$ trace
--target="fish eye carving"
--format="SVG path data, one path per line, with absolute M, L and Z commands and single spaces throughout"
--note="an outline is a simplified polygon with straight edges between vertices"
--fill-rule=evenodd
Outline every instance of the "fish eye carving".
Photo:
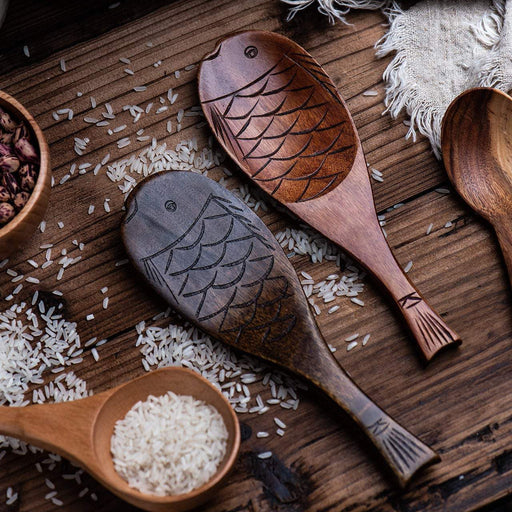
M 258 49 L 254 46 L 249 46 L 245 48 L 244 53 L 244 54 L 246 57 L 251 59 L 254 58 L 258 55 Z
M 172 212 L 176 211 L 177 207 L 176 203 L 174 201 L 170 200 L 169 200 L 165 203 L 165 207 L 168 211 Z

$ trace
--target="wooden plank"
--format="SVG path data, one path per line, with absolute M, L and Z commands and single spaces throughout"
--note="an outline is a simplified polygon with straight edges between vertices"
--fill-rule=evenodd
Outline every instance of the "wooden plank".
M 72 132 L 51 118 L 51 111 L 72 106 L 76 117 L 90 114 L 89 96 L 94 96 L 98 102 L 110 101 L 115 110 L 127 104 L 154 101 L 171 86 L 176 87 L 182 101 L 171 112 L 174 116 L 179 108 L 196 104 L 195 73 L 186 73 L 181 80 L 176 81 L 168 77 L 174 70 L 198 61 L 202 56 L 226 30 L 222 21 L 228 21 L 228 31 L 249 28 L 280 29 L 274 2 L 268 2 L 262 6 L 251 9 L 249 5 L 225 6 L 222 10 L 214 6 L 205 13 L 208 22 L 199 41 L 190 31 L 190 27 L 181 23 L 194 17 L 194 5 L 181 15 L 180 2 L 174 8 L 178 11 L 176 16 L 164 16 L 162 9 L 145 17 L 139 30 L 135 31 L 132 24 L 66 52 L 67 73 L 60 73 L 58 56 L 46 60 L 42 64 L 12 76 L 8 74 L 0 82 L 0 86 L 18 97 L 34 112 L 55 148 L 54 165 L 57 178 L 63 176 L 61 166 L 69 165 L 74 156 L 68 151 L 73 136 L 89 137 L 98 150 L 106 145 L 108 137 L 98 140 L 97 131 L 76 119 L 73 123 L 76 127 Z M 387 169 L 393 169 L 393 178 L 405 186 L 395 187 L 392 195 L 387 185 L 383 185 L 383 203 L 378 189 L 375 198 L 379 208 L 385 208 L 405 199 L 396 192 L 401 189 L 412 196 L 430 188 L 445 178 L 432 156 L 426 142 L 419 145 L 404 144 L 403 137 L 407 130 L 400 120 L 391 121 L 388 116 L 383 116 L 381 76 L 387 60 L 375 61 L 373 46 L 375 40 L 383 34 L 382 18 L 374 13 L 355 16 L 354 27 L 344 28 L 339 41 L 329 42 L 326 57 L 320 52 L 314 54 L 321 63 L 328 62 L 326 68 L 346 99 L 358 127 L 369 162 L 387 175 Z M 136 77 L 127 77 L 123 71 L 126 66 L 118 62 L 119 56 L 130 57 Z M 381 97 L 365 97 L 360 94 L 371 87 L 380 89 Z M 361 37 L 355 28 L 364 22 L 371 25 L 374 33 L 362 30 L 366 37 Z M 151 84 L 146 93 L 134 93 L 132 86 Z M 116 153 L 120 156 L 131 153 L 132 146 Z M 158 68 L 152 67 L 159 59 L 165 64 Z M 352 51 L 349 55 L 340 50 L 340 45 Z M 102 156 L 93 151 L 88 151 L 91 158 Z M 148 49 L 144 44 L 151 39 L 154 46 Z M 102 65 L 97 65 L 97 56 L 101 52 Z M 164 133 L 153 128 L 157 137 L 162 137 Z M 76 98 L 76 91 L 84 92 L 82 98 Z M 119 122 L 125 122 L 128 115 L 119 117 Z M 138 127 L 149 126 L 142 121 Z M 238 8 L 244 15 L 238 16 Z M 360 64 L 362 57 L 366 65 Z
M 426 369 L 421 364 L 408 333 L 375 283 L 366 278 L 363 309 L 345 299 L 336 313 L 326 315 L 327 305 L 317 320 L 327 341 L 337 348 L 336 356 L 364 390 L 408 428 L 441 452 L 443 463 L 427 471 L 405 494 L 397 492 L 379 470 L 374 454 L 357 436 L 344 417 L 314 390 L 303 393 L 299 410 L 275 412 L 288 426 L 286 436 L 257 439 L 254 432 L 273 429 L 273 414 L 240 417 L 253 431 L 243 445 L 237 470 L 206 511 L 291 511 L 472 510 L 505 495 L 512 486 L 512 459 L 508 442 L 512 428 L 509 340 L 511 335 L 510 298 L 504 266 L 497 252 L 495 236 L 458 199 L 431 191 L 447 180 L 424 140 L 415 144 L 403 138 L 407 130 L 402 121 L 383 116 L 381 74 L 388 60 L 375 61 L 373 44 L 384 32 L 381 14 L 364 12 L 351 15 L 352 26 L 328 26 L 324 19 L 308 12 L 306 28 L 299 21 L 283 24 L 284 9 L 276 0 L 196 1 L 150 4 L 147 11 L 138 11 L 122 25 L 104 25 L 100 33 L 87 26 L 76 40 L 69 36 L 52 56 L 36 55 L 36 62 L 16 61 L 0 80 L 0 87 L 13 94 L 33 112 L 50 142 L 56 180 L 63 178 L 72 163 L 97 162 L 109 151 L 115 160 L 143 148 L 147 143 L 135 143 L 135 131 L 141 128 L 170 146 L 196 135 L 201 148 L 210 135 L 206 128 L 196 128 L 199 119 L 185 116 L 181 133 L 166 134 L 166 123 L 170 116 L 175 126 L 177 111 L 196 105 L 195 71 L 183 72 L 185 66 L 197 62 L 223 33 L 244 28 L 265 28 L 293 36 L 323 64 L 341 90 L 353 114 L 370 164 L 384 173 L 384 183 L 373 183 L 377 206 L 381 212 L 401 201 L 406 205 L 386 214 L 388 239 L 401 265 L 414 261 L 410 275 L 428 299 L 465 341 L 460 350 L 443 354 Z M 124 255 L 118 231 L 123 197 L 102 171 L 95 178 L 90 171 L 54 188 L 44 234 L 36 233 L 8 266 L 41 279 L 41 285 L 26 284 L 18 299 L 28 299 L 36 288 L 64 291 L 67 318 L 76 321 L 83 341 L 93 336 L 109 337 L 96 364 L 88 350 L 84 363 L 74 370 L 97 392 L 144 372 L 133 326 L 166 307 L 140 284 L 130 266 L 114 266 Z M 49 491 L 33 463 L 45 457 L 7 455 L 0 469 L 0 495 L 10 485 L 21 494 L 18 510 L 39 512 L 56 509 L 44 496 Z M 64 461 L 46 475 L 56 480 L 64 510 L 84 512 L 95 510 L 132 511 L 85 475 L 83 486 L 52 476 L 72 470 Z M 100 115 L 101 109 L 91 110 L 89 96 L 94 96 L 99 104 L 109 100 L 117 113 L 126 104 L 158 102 L 171 86 L 180 95 L 168 114 L 143 116 L 135 125 L 127 112 L 117 114 L 114 125 L 129 126 L 115 137 L 82 121 L 85 116 Z M 54 254 L 65 248 L 84 259 L 65 271 L 64 278 L 56 282 L 57 266 L 34 270 L 25 262 L 30 257 L 41 263 L 45 252 L 38 247 L 45 242 L 55 242 Z M 317 281 L 336 270 L 332 263 L 312 264 L 304 256 L 291 259 L 297 270 L 307 270 Z M 274 232 L 296 223 L 273 210 L 262 217 Z M 344 339 L 354 333 L 372 333 L 369 344 L 347 353 Z M 91 138 L 86 155 L 78 159 L 73 150 L 73 137 Z M 69 106 L 76 112 L 73 121 L 54 121 L 51 112 Z M 59 6 L 54 19 L 78 16 L 81 6 Z M 1 297 L 5 297 L 15 286 L 5 272 L 0 272 Z M 277 455 L 271 463 L 260 462 L 254 454 L 268 448 Z M 76 497 L 85 485 L 98 494 L 99 502 Z M 131 136 L 133 144 L 120 151 L 114 142 L 122 136 Z M 135 75 L 127 76 L 119 57 L 130 57 Z M 109 286 L 110 306 L 103 311 L 101 286 Z M 83 252 L 73 249 L 73 239 L 86 244 Z M 361 95 L 369 88 L 379 91 L 377 98 Z M 69 71 L 62 73 L 57 63 L 64 57 Z M 109 196 L 112 213 L 103 210 L 104 198 Z M 148 84 L 148 91 L 136 93 L 132 87 Z M 90 310 L 96 317 L 94 323 L 84 320 Z M 86 215 L 89 204 L 97 206 L 94 215 Z M 435 224 L 430 236 L 425 233 L 430 223 Z M 173 76 L 176 69 L 183 70 L 179 80 Z M 218 168 L 210 175 L 220 177 Z
M 32 0 L 21 2 L 11 2 L 0 35 L 0 65 L 4 71 L 18 69 L 31 64 L 33 60 L 40 60 L 72 45 L 102 34 L 119 25 L 136 19 L 166 4 L 165 0 L 151 0 L 144 2 L 129 0 L 121 2 L 107 2 L 100 0 L 68 2 L 64 0 L 58 0 L 50 2 L 40 2 Z M 30 60 L 26 58 L 22 49 L 25 45 L 29 48 Z

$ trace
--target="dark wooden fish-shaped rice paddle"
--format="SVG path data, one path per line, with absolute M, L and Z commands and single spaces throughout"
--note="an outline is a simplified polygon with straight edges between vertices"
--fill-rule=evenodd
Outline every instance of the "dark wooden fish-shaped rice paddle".
M 430 360 L 441 348 L 461 342 L 459 338 L 427 303 L 399 266 L 388 246 L 377 219 L 366 163 L 356 129 L 348 110 L 331 80 L 318 63 L 304 49 L 284 36 L 264 31 L 249 31 L 229 36 L 219 42 L 215 50 L 204 58 L 199 73 L 199 93 L 204 112 L 218 140 L 246 174 L 258 185 L 308 223 L 343 248 L 377 277 L 389 291 L 408 324 L 426 360 Z
M 178 171 L 158 174 L 140 183 L 129 196 L 126 215 L 122 228 L 123 239 L 132 262 L 148 283 L 176 310 L 204 331 L 236 348 L 282 366 L 308 379 L 321 389 L 348 413 L 376 446 L 403 487 L 418 470 L 439 460 L 437 454 L 399 425 L 368 398 L 341 368 L 325 343 L 312 315 L 293 267 L 264 223 L 243 203 L 219 184 L 198 174 Z

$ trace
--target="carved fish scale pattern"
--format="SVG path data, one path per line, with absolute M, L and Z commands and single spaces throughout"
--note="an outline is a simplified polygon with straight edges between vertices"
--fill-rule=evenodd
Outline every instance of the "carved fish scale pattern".
M 203 101 L 203 107 L 213 129 L 226 148 L 234 153 L 246 172 L 254 178 L 268 193 L 285 202 L 300 202 L 316 198 L 330 191 L 340 183 L 349 172 L 356 154 L 357 144 L 355 133 L 345 107 L 338 95 L 334 85 L 318 63 L 309 55 L 302 52 L 298 45 L 285 49 L 277 63 L 252 82 L 232 93 L 212 100 Z
M 181 310 L 187 312 L 201 324 L 206 323 L 236 343 L 244 343 L 244 336 L 260 336 L 262 342 L 274 342 L 286 336 L 295 325 L 296 317 L 283 304 L 292 295 L 287 277 L 279 275 L 274 267 L 274 244 L 266 240 L 256 225 L 243 215 L 243 210 L 228 199 L 210 194 L 197 216 L 178 238 L 159 250 L 140 260 L 147 278 L 157 286 L 165 287 Z

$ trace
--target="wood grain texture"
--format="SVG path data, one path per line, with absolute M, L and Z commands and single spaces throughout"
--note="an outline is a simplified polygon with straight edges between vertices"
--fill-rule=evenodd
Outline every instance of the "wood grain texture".
M 399 202 L 405 205 L 386 214 L 388 241 L 401 267 L 412 259 L 411 276 L 449 325 L 457 325 L 465 342 L 459 351 L 448 352 L 423 369 L 391 307 L 369 280 L 362 295 L 365 307 L 342 301 L 337 312 L 327 316 L 328 304 L 316 321 L 326 341 L 338 349 L 334 356 L 370 396 L 408 428 L 441 453 L 443 463 L 429 469 L 405 492 L 394 490 L 362 443 L 355 441 L 355 434 L 314 390 L 304 392 L 298 411 L 279 411 L 279 416 L 288 426 L 285 437 L 256 438 L 255 432 L 274 429 L 272 413 L 239 417 L 253 432 L 242 444 L 241 457 L 226 485 L 203 510 L 209 512 L 473 511 L 509 494 L 512 487 L 512 463 L 510 449 L 512 403 L 510 341 L 512 334 L 511 298 L 505 268 L 492 231 L 453 195 L 435 193 L 434 188 L 446 186 L 447 178 L 425 140 L 405 141 L 404 117 L 394 120 L 384 115 L 382 73 L 389 60 L 375 60 L 373 45 L 384 33 L 384 17 L 371 11 L 350 14 L 351 26 L 332 26 L 312 9 L 290 23 L 284 23 L 285 7 L 273 0 L 161 2 L 159 10 L 149 12 L 136 0 L 124 0 L 115 13 L 115 26 L 98 19 L 60 40 L 58 30 L 32 45 L 30 26 L 38 26 L 42 35 L 45 16 L 64 26 L 69 16 L 51 10 L 54 2 L 38 3 L 37 15 L 28 17 L 24 1 L 11 2 L 9 16 L 21 21 L 18 29 L 33 52 L 40 51 L 43 58 L 22 59 L 21 41 L 13 68 L 0 77 L 0 87 L 20 100 L 35 117 L 50 145 L 56 181 L 66 175 L 72 162 L 99 161 L 109 151 L 115 160 L 133 152 L 135 143 L 119 151 L 113 139 L 81 119 L 91 113 L 89 95 L 99 102 L 110 101 L 118 113 L 125 104 L 157 102 L 171 85 L 180 96 L 168 115 L 198 104 L 194 71 L 174 80 L 173 71 L 200 60 L 226 32 L 253 28 L 276 31 L 293 38 L 317 58 L 345 99 L 359 133 L 369 163 L 384 173 L 384 183 L 371 182 L 379 214 Z M 36 289 L 64 292 L 65 317 L 77 322 L 82 340 L 106 336 L 109 342 L 100 349 L 97 363 L 87 349 L 83 366 L 73 368 L 97 394 L 144 372 L 133 326 L 141 320 L 150 321 L 166 304 L 141 287 L 131 267 L 114 265 L 125 256 L 119 233 L 122 197 L 103 172 L 95 178 L 89 171 L 53 189 L 44 234 L 36 233 L 8 264 L 13 269 L 42 279 L 38 286 L 26 282 L 18 300 L 28 299 Z M 38 453 L 25 456 L 6 453 L 0 468 L 0 496 L 10 486 L 20 493 L 19 512 L 131 512 L 137 510 L 111 495 L 85 473 L 81 483 L 61 480 L 57 474 L 77 471 L 66 461 L 58 462 L 54 471 L 40 475 L 33 464 L 47 457 Z M 145 117 L 132 126 L 131 117 L 121 113 L 115 118 L 131 136 L 140 128 L 171 145 L 196 135 L 200 147 L 212 133 L 205 128 L 196 129 L 198 118 L 184 117 L 182 133 L 168 135 L 165 126 L 168 117 Z M 57 267 L 34 270 L 25 262 L 29 258 L 44 261 L 43 243 L 55 243 L 55 251 L 72 248 L 74 238 L 85 243 L 82 263 L 69 267 L 61 281 L 56 281 Z M 337 269 L 333 263 L 311 264 L 306 257 L 293 257 L 293 265 L 320 280 Z M 273 232 L 298 224 L 282 213 L 270 212 L 262 217 Z M 367 346 L 346 352 L 345 338 L 357 332 L 373 334 Z M 64 506 L 58 508 L 46 500 L 45 476 L 55 480 Z M 74 136 L 91 138 L 87 154 L 78 160 L 72 150 Z M 54 121 L 50 112 L 72 106 L 76 115 L 74 121 Z M 0 273 L 2 298 L 16 286 L 4 271 Z M 119 57 L 130 57 L 136 77 L 125 78 Z M 101 306 L 103 285 L 109 287 L 110 305 L 106 311 Z M 77 495 L 85 486 L 98 495 L 98 502 Z M 260 461 L 255 454 L 270 449 L 275 455 L 270 461 Z M 133 87 L 146 82 L 152 86 L 142 93 L 134 93 Z M 111 197 L 112 214 L 102 208 L 104 197 Z M 69 71 L 60 73 L 58 60 L 64 56 Z M 378 97 L 362 96 L 365 90 L 377 90 Z M 94 323 L 84 320 L 88 311 L 96 314 Z M 87 215 L 88 204 L 96 204 L 95 214 Z M 161 58 L 163 65 L 155 69 L 152 64 Z M 221 172 L 213 169 L 209 175 L 219 177 Z M 8 510 L 0 499 L 0 511 Z M 432 222 L 431 235 L 424 234 Z M 77 5 L 77 20 L 83 10 Z M 144 45 L 151 39 L 152 50 Z
M 199 96 L 207 119 L 219 142 L 238 165 L 258 186 L 342 248 L 374 274 L 389 291 L 408 324 L 424 357 L 428 361 L 442 349 L 460 344 L 460 339 L 428 304 L 399 266 L 389 249 L 377 219 L 367 167 L 355 125 L 333 82 L 312 56 L 293 41 L 276 33 L 260 31 L 248 31 L 226 37 L 218 42 L 214 50 L 202 59 L 198 79 Z

